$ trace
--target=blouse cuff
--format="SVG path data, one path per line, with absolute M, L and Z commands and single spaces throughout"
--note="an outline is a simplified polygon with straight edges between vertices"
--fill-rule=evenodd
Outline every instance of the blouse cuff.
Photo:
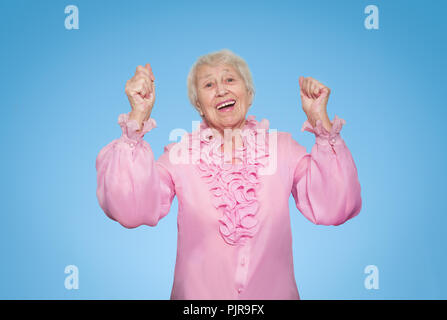
M 137 131 L 139 128 L 138 122 L 134 119 L 130 120 L 129 118 L 129 114 L 120 114 L 118 118 L 118 123 L 122 130 L 122 139 L 126 142 L 132 146 L 135 145 L 142 140 L 145 134 L 157 126 L 155 119 L 151 118 L 143 122 L 142 129 L 139 131 Z
M 340 143 L 341 141 L 340 132 L 343 126 L 346 122 L 345 120 L 340 118 L 336 114 L 332 122 L 332 127 L 330 132 L 324 127 L 321 120 L 317 120 L 314 128 L 307 119 L 302 126 L 301 131 L 308 131 L 314 133 L 316 137 L 316 143 L 320 145 L 330 145 L 332 146 Z

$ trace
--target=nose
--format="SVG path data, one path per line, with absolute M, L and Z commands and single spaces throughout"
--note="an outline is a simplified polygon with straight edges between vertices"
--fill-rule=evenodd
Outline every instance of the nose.
M 216 95 L 219 96 L 223 96 L 227 93 L 227 89 L 224 83 L 218 83 L 216 87 Z

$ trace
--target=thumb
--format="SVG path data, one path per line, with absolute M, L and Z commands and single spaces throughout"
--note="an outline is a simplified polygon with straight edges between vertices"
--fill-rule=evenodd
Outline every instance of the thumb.
M 154 81 L 155 79 L 155 78 L 152 71 L 152 70 L 151 66 L 148 62 L 145 66 L 148 70 L 150 74 L 151 80 Z
M 323 101 L 327 101 L 328 99 L 329 94 L 329 90 L 327 88 L 323 88 L 320 95 L 317 99 L 316 102 L 319 103 Z

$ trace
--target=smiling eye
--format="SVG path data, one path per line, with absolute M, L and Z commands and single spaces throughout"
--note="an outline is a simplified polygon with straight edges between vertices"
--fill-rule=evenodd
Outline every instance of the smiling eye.
M 209 88 L 213 85 L 212 84 L 211 82 L 208 83 L 207 84 L 206 82 L 205 87 Z
M 227 82 L 234 82 L 234 79 L 233 78 L 229 78 L 228 77 Z

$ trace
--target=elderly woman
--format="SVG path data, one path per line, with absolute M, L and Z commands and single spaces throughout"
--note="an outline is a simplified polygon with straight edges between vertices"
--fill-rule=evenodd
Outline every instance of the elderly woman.
M 249 68 L 243 59 L 226 49 L 199 57 L 189 73 L 187 83 L 190 101 L 202 117 L 202 123 L 191 133 L 185 134 L 180 142 L 168 144 L 156 162 L 150 146 L 142 137 L 157 125 L 151 114 L 155 99 L 155 79 L 149 64 L 137 67 L 135 75 L 127 82 L 125 91 L 131 104 L 131 112 L 118 116 L 123 135 L 101 149 L 96 161 L 97 175 L 97 196 L 101 207 L 108 216 L 128 229 L 143 225 L 156 226 L 159 220 L 167 215 L 175 194 L 178 199 L 178 247 L 171 299 L 299 299 L 294 274 L 289 206 L 289 198 L 291 193 L 299 211 L 314 224 L 339 225 L 357 215 L 361 208 L 361 195 L 356 167 L 350 152 L 340 134 L 344 120 L 336 117 L 330 122 L 326 110 L 330 89 L 313 78 L 299 78 L 302 106 L 307 118 L 302 128 L 315 134 L 316 142 L 310 154 L 288 133 L 269 129 L 269 122 L 265 119 L 259 122 L 251 115 L 247 116 L 255 92 Z

